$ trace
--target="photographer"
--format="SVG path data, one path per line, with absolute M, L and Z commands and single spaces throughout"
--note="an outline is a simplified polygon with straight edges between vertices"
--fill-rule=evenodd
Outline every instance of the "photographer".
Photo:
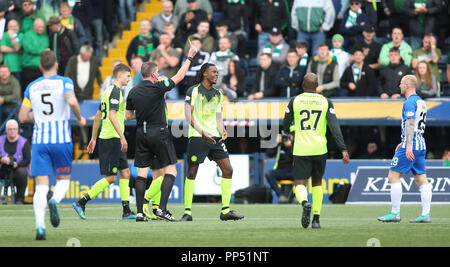
M 278 144 L 275 148 L 271 148 L 266 151 L 267 156 L 270 157 L 276 156 L 276 162 L 273 170 L 269 171 L 265 176 L 267 181 L 272 189 L 278 197 L 278 203 L 288 203 L 288 196 L 284 195 L 280 188 L 278 186 L 277 181 L 284 180 L 293 180 L 293 150 L 292 146 L 293 140 L 293 136 L 288 134 L 284 135 L 279 134 L 277 140 Z
M 28 171 L 28 165 L 30 164 L 31 156 L 31 148 L 29 143 L 26 138 L 23 137 L 18 134 L 19 129 L 17 121 L 12 119 L 7 122 L 6 127 L 6 135 L 0 136 L 0 175 L 1 179 L 11 179 L 16 187 L 17 191 L 15 199 L 17 204 L 22 204 L 24 200 L 25 189 L 27 185 Z

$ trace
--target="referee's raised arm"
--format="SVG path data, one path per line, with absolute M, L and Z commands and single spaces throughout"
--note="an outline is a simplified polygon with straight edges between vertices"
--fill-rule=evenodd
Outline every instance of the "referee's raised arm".
M 194 56 L 197 54 L 198 50 L 196 47 L 191 45 L 189 50 L 187 58 L 177 73 L 171 79 L 175 84 L 176 85 L 181 82 L 184 78 L 189 68 Z

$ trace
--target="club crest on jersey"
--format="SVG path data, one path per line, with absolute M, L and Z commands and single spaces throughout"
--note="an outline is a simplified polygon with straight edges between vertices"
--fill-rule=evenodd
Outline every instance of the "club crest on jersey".
M 170 83 L 168 79 L 167 79 L 165 80 L 164 81 L 164 85 L 167 87 L 169 87 Z
M 115 99 L 111 99 L 110 102 L 112 104 L 119 104 L 119 100 Z

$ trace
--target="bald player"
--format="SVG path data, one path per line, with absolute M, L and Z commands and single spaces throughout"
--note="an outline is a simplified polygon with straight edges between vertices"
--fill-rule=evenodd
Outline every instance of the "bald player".
M 335 141 L 342 154 L 342 163 L 346 165 L 349 161 L 349 156 L 334 109 L 332 102 L 322 95 L 315 92 L 318 85 L 318 80 L 316 75 L 312 73 L 307 73 L 303 80 L 303 85 L 304 93 L 292 98 L 286 110 L 283 126 L 284 132 L 289 132 L 293 125 L 295 134 L 293 151 L 294 159 L 294 177 L 295 185 L 294 192 L 298 201 L 303 206 L 302 221 L 302 225 L 305 229 L 309 226 L 311 209 L 312 207 L 313 213 L 312 228 L 321 228 L 319 218 L 321 211 L 323 198 L 322 183 L 322 179 L 325 169 L 327 154 L 327 143 L 326 132 L 328 126 Z M 308 201 L 307 184 L 310 176 L 312 180 L 312 195 L 313 201 L 312 206 Z
M 431 223 L 430 210 L 432 194 L 432 189 L 427 179 L 425 165 L 426 147 L 426 143 L 423 135 L 425 130 L 426 118 L 427 110 L 425 101 L 416 94 L 416 88 L 418 84 L 416 77 L 413 75 L 406 75 L 401 80 L 400 85 L 401 93 L 407 98 L 403 106 L 401 127 L 402 131 L 401 138 L 402 142 L 396 147 L 395 154 L 391 162 L 391 166 L 388 175 L 389 180 L 391 184 L 391 199 L 392 209 L 387 215 L 377 218 L 382 222 L 401 222 L 400 210 L 400 206 L 402 195 L 402 185 L 400 179 L 402 175 L 412 171 L 415 181 L 419 188 L 420 192 L 422 207 L 422 212 L 417 218 L 410 221 L 412 223 Z

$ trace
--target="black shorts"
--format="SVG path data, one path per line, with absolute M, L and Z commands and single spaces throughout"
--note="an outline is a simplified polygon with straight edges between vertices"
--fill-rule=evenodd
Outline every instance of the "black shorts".
M 147 128 L 146 133 L 144 133 L 143 127 L 138 127 L 136 133 L 136 143 L 135 162 L 135 166 L 139 168 L 144 168 L 149 167 L 155 170 L 160 169 L 177 162 L 177 157 L 171 134 L 168 128 L 162 127 Z
M 191 137 L 188 142 L 187 151 L 187 155 L 189 164 L 199 164 L 203 163 L 206 157 L 214 161 L 226 158 L 230 158 L 228 152 L 224 142 L 217 142 L 222 138 L 213 138 L 216 140 L 216 144 L 209 144 L 201 137 Z
M 109 176 L 113 175 L 117 175 L 118 170 L 122 170 L 128 168 L 129 168 L 127 160 L 127 156 L 126 153 L 121 151 L 121 143 L 119 138 L 103 139 L 98 138 L 99 152 L 99 157 L 100 173 L 103 175 Z
M 326 164 L 327 154 L 322 155 L 312 156 L 294 156 L 293 164 L 294 172 L 294 180 L 300 180 L 308 179 L 311 177 L 318 178 L 322 178 L 324 173 Z

